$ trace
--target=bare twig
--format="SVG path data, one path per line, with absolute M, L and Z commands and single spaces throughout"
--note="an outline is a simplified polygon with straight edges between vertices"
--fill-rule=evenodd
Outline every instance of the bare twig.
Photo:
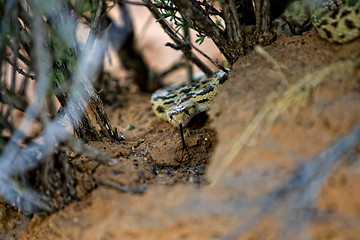
M 207 14 L 208 16 L 208 14 L 213 15 L 217 15 L 223 18 L 223 13 L 219 11 L 207 2 L 206 1 L 200 2 L 202 1 L 198 1 L 198 2 L 200 5 L 205 7 L 205 10 Z
M 192 58 L 193 62 L 202 70 L 205 74 L 210 75 L 212 74 L 212 71 L 199 59 L 191 52 L 191 48 L 192 44 L 190 42 L 186 42 L 182 39 L 175 35 L 175 33 L 167 30 L 164 31 L 168 34 L 168 35 L 172 37 L 172 39 L 178 44 L 176 45 L 170 43 L 166 43 L 165 46 L 168 46 L 176 50 L 182 50 L 186 58 L 187 56 L 188 58 L 189 53 Z M 202 65 L 201 69 L 199 66 L 199 63 L 201 67 Z
M 119 0 L 120 3 L 124 3 L 138 6 L 147 6 L 147 4 L 143 2 L 132 1 L 126 0 Z M 173 10 L 177 11 L 177 8 L 175 7 L 171 7 L 166 5 L 156 4 L 156 7 L 160 9 L 169 10 Z
M 231 42 L 228 41 L 231 36 L 227 36 L 211 19 L 198 4 L 195 0 L 174 0 L 172 1 L 179 10 L 180 13 L 186 17 L 192 20 L 196 27 L 205 34 L 212 39 L 215 44 L 225 57 L 231 65 L 238 59 L 238 57 L 245 54 L 245 49 L 242 44 L 235 45 Z M 235 33 L 239 35 L 240 28 Z
M 101 185 L 113 188 L 124 192 L 133 193 L 142 194 L 140 193 L 144 193 L 148 190 L 145 188 L 132 188 L 120 185 L 120 184 L 113 183 L 108 181 L 98 180 L 96 180 L 96 183 L 99 185 Z
M 71 149 L 72 150 L 77 153 L 82 154 L 102 164 L 109 165 L 113 165 L 116 163 L 116 159 L 112 159 L 102 152 L 84 143 L 80 140 L 69 134 L 68 135 L 65 140 L 66 146 L 66 147 Z
M 175 38 L 176 34 L 168 24 L 162 17 L 160 13 L 150 0 L 142 0 L 146 5 L 155 18 L 156 18 L 164 30 L 177 45 L 184 43 L 180 38 L 176 37 Z M 191 52 L 191 49 L 182 49 L 182 50 L 184 54 L 187 58 L 191 59 L 192 62 L 202 70 L 205 74 L 210 75 L 212 74 L 212 71 L 199 59 Z
M 16 71 L 20 74 L 24 76 L 33 80 L 37 79 L 36 78 L 35 76 L 27 73 L 22 69 L 15 65 L 14 62 L 13 62 L 8 58 L 6 57 L 5 59 L 8 63 L 14 67 L 15 67 Z
M 209 57 L 207 54 L 200 50 L 200 49 L 190 42 L 191 47 L 193 48 L 203 56 L 209 61 L 213 64 L 218 68 L 225 72 L 228 72 L 228 70 L 220 65 Z
M 213 60 L 206 54 L 193 44 L 189 41 L 186 41 L 183 39 L 178 38 L 176 35 L 172 35 L 172 33 L 168 32 L 167 32 L 168 34 L 174 36 L 172 37 L 178 39 L 179 43 L 180 41 L 181 43 L 177 45 L 170 44 L 172 43 L 167 43 L 166 46 L 169 46 L 174 49 L 179 50 L 180 50 L 189 46 L 193 48 L 218 68 L 225 72 L 228 72 L 228 70 L 217 63 Z
M 89 102 L 89 104 L 95 114 L 96 120 L 102 131 L 101 131 L 105 136 L 114 141 L 124 140 L 124 136 L 118 137 L 116 136 L 117 132 L 115 133 L 112 128 L 112 126 L 108 117 L 107 116 L 106 112 L 104 110 L 103 103 L 99 96 L 98 96 L 93 88 L 93 87 L 88 81 L 87 86 L 88 90 L 89 88 L 89 93 L 88 93 L 90 97 Z
M 20 60 L 24 62 L 27 66 L 31 66 L 31 61 L 24 56 L 21 52 L 18 52 L 19 58 Z
M 3 86 L 3 83 L 0 83 L 0 101 L 6 104 L 12 104 L 12 106 L 22 111 L 23 112 L 25 112 L 27 107 L 28 107 L 28 104 L 26 100 L 23 96 L 17 94 Z
M 84 86 L 91 85 L 90 80 L 94 77 L 103 61 L 102 57 L 107 45 L 105 38 L 98 38 L 92 49 L 85 48 L 77 58 L 76 71 L 68 77 L 72 79 L 69 90 L 63 110 L 53 119 L 41 119 L 43 122 L 48 121 L 43 126 L 42 132 L 32 141 L 27 141 L 25 146 L 22 144 L 33 128 L 36 119 L 41 115 L 52 78 L 50 78 L 51 63 L 51 59 L 47 42 L 46 27 L 43 16 L 52 16 L 46 19 L 51 19 L 55 30 L 63 40 L 69 44 L 74 44 L 73 32 L 72 30 L 76 28 L 77 22 L 69 12 L 59 1 L 53 0 L 49 1 L 41 0 L 30 1 L 33 20 L 31 23 L 31 35 L 33 38 L 34 47 L 31 56 L 32 65 L 35 69 L 37 79 L 36 84 L 36 94 L 33 100 L 26 108 L 25 115 L 19 126 L 6 144 L 0 156 L 0 195 L 4 200 L 28 213 L 51 210 L 51 200 L 33 190 L 20 186 L 12 177 L 21 174 L 37 166 L 58 147 L 60 143 L 66 140 L 68 133 L 69 125 L 68 118 L 62 117 L 65 115 L 72 116 L 74 127 L 79 125 L 84 112 L 75 107 L 77 103 L 83 103 L 89 101 L 88 89 L 84 90 Z M 42 7 L 45 5 L 52 7 L 46 8 Z M 111 162 L 103 160 L 104 163 L 112 163 Z M 56 31 L 60 29 L 65 31 Z

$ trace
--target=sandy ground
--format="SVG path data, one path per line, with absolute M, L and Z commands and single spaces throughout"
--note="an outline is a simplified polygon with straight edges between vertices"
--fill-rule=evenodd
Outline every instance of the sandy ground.
M 313 191 L 313 197 L 306 208 L 300 204 L 306 200 L 307 189 L 294 189 L 289 196 L 285 194 L 271 202 L 266 202 L 273 191 L 287 183 L 301 165 L 312 161 L 338 139 L 347 134 L 360 122 L 360 70 L 350 75 L 343 69 L 336 69 L 326 76 L 324 81 L 310 91 L 310 95 L 280 114 L 268 127 L 261 125 L 245 143 L 236 146 L 236 140 L 240 138 L 266 103 L 273 101 L 268 98 L 273 93 L 285 89 L 303 78 L 307 74 L 317 71 L 330 64 L 360 57 L 359 40 L 343 45 L 330 44 L 320 39 L 314 30 L 301 36 L 281 37 L 273 44 L 264 48 L 279 64 L 281 73 L 276 66 L 254 51 L 239 59 L 235 64 L 228 80 L 215 100 L 208 114 L 202 114 L 195 118 L 184 131 L 190 154 L 183 156 L 179 130 L 155 117 L 151 111 L 148 95 L 135 94 L 128 96 L 123 107 L 109 112 L 112 124 L 119 129 L 127 139 L 119 144 L 111 144 L 105 141 L 90 143 L 118 161 L 113 167 L 102 166 L 84 157 L 74 158 L 72 163 L 82 169 L 78 176 L 83 182 L 78 186 L 79 200 L 52 214 L 25 217 L 5 205 L 1 205 L 0 239 L 281 239 L 312 238 L 317 239 L 358 239 L 360 218 L 360 165 L 359 150 L 353 152 L 336 166 L 328 178 L 324 177 L 319 189 Z M 103 183 L 119 184 L 126 187 L 147 190 L 142 194 L 135 194 L 119 191 L 104 185 Z M 92 183 L 98 186 L 92 191 L 86 191 L 92 188 Z M 270 207 L 263 212 L 264 206 Z M 283 72 L 285 80 L 280 77 Z

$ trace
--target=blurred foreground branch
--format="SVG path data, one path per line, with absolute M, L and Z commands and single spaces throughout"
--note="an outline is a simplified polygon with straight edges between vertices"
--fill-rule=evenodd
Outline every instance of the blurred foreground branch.
M 321 192 L 322 187 L 341 160 L 353 153 L 355 153 L 356 149 L 360 144 L 360 124 L 349 133 L 338 140 L 328 148 L 308 162 L 301 165 L 291 178 L 280 187 L 271 193 L 262 201 L 260 211 L 251 218 L 246 221 L 246 224 L 242 223 L 229 232 L 224 239 L 235 239 L 244 234 L 253 228 L 269 214 L 276 213 L 277 218 L 283 223 L 282 228 L 283 234 L 288 235 L 285 237 L 297 236 L 297 239 L 310 239 L 305 228 L 309 225 L 315 215 L 314 209 L 316 204 L 316 200 Z M 296 214 L 294 214 L 293 210 L 296 210 Z
M 0 38 L 1 77 L 0 88 L 0 130 L 1 134 L 0 143 L 0 198 L 27 213 L 42 211 L 54 211 L 76 197 L 73 175 L 74 168 L 69 161 L 64 146 L 103 164 L 114 164 L 114 161 L 98 150 L 92 148 L 82 142 L 99 139 L 103 135 L 113 142 L 122 141 L 123 137 L 118 135 L 117 128 L 113 129 L 102 104 L 91 82 L 102 68 L 105 54 L 108 44 L 108 33 L 100 28 L 107 6 L 103 0 L 97 0 L 92 9 L 85 10 L 84 5 L 69 6 L 66 1 L 46 0 L 17 1 L 8 0 L 0 2 L 1 33 Z M 80 22 L 87 23 L 91 28 L 86 44 L 79 43 L 75 34 Z M 91 122 L 86 107 L 88 102 L 101 129 L 100 133 Z M 77 139 L 70 134 L 73 130 L 82 140 Z M 34 92 L 29 86 L 29 81 L 35 88 Z M 88 11 L 93 13 L 89 19 Z

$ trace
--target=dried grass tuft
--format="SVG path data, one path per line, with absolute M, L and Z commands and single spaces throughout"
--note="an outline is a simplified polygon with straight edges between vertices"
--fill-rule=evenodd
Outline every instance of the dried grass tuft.
M 274 65 L 275 73 L 282 82 L 282 87 L 269 94 L 265 102 L 265 104 L 252 120 L 244 131 L 235 137 L 231 144 L 228 152 L 222 160 L 213 164 L 218 166 L 212 166 L 208 175 L 211 182 L 215 184 L 223 172 L 230 164 L 236 156 L 249 142 L 254 143 L 259 136 L 260 130 L 263 134 L 271 127 L 275 120 L 279 118 L 284 113 L 288 112 L 294 117 L 296 116 L 300 109 L 306 105 L 311 94 L 321 84 L 325 82 L 329 79 L 333 79 L 340 80 L 344 82 L 350 80 L 353 73 L 360 65 L 360 59 L 339 61 L 325 66 L 318 70 L 308 73 L 304 77 L 293 83 L 287 79 L 281 68 L 287 68 L 280 64 L 273 58 L 262 48 L 258 46 L 254 49 L 267 60 Z

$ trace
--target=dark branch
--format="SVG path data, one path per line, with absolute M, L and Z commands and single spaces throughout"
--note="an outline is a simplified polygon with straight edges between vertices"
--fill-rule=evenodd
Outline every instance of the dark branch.
M 112 159 L 102 152 L 84 143 L 80 140 L 69 134 L 66 139 L 65 142 L 65 146 L 70 149 L 77 153 L 82 154 L 102 164 L 108 165 L 110 166 L 115 164 L 115 160 Z
M 170 47 L 176 50 L 181 50 L 185 48 L 189 48 L 189 44 L 185 43 L 184 43 L 177 45 L 173 44 L 169 42 L 168 42 L 164 45 Z
M 238 35 L 237 39 L 230 39 L 234 36 L 229 36 L 218 27 L 200 6 L 199 3 L 193 0 L 173 0 L 172 2 L 176 5 L 182 15 L 192 20 L 197 29 L 202 32 L 208 37 L 210 37 L 218 48 L 228 61 L 232 65 L 240 56 L 245 54 L 244 42 L 241 34 L 241 29 L 239 24 L 233 27 L 231 28 L 234 33 L 233 35 Z M 231 15 L 227 22 L 231 25 L 230 21 L 235 18 L 234 13 L 236 8 L 228 11 Z M 236 26 L 239 27 L 235 30 Z
M 10 59 L 6 57 L 7 58 L 5 58 L 8 63 L 14 67 L 15 67 L 17 72 L 22 75 L 33 80 L 37 79 L 36 78 L 35 76 L 27 73 L 22 69 L 16 66 Z
M 134 188 L 128 187 L 115 183 L 107 181 L 100 180 L 96 180 L 96 183 L 99 185 L 107 186 L 108 187 L 119 190 L 124 192 L 140 194 L 144 193 L 148 190 L 145 188 Z
M 176 34 L 173 30 L 168 24 L 162 17 L 161 14 L 156 7 L 157 6 L 154 6 L 150 0 L 143 0 L 143 1 L 146 5 L 155 18 L 157 19 L 161 26 L 164 30 L 177 45 L 180 45 L 185 43 L 184 41 L 177 37 L 176 38 Z M 189 59 L 202 70 L 205 74 L 210 75 L 212 74 L 212 71 L 198 58 L 191 51 L 191 49 L 183 48 L 182 50 L 185 56 Z
M 226 27 L 226 31 L 230 45 L 231 46 L 242 46 L 245 50 L 245 43 L 243 34 L 239 21 L 237 14 L 235 5 L 234 0 L 224 0 L 223 5 L 224 19 Z
M 0 102 L 2 102 L 6 104 L 11 105 L 16 108 L 23 112 L 25 112 L 28 105 L 28 104 L 24 97 L 15 93 L 12 91 L 8 89 L 1 83 L 0 84 L 0 90 L 1 88 L 0 95 Z

